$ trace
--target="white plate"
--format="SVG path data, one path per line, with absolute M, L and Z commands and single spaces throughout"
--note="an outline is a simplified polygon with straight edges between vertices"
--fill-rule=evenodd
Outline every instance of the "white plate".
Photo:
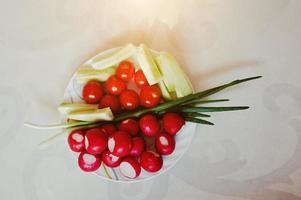
M 196 124 L 186 122 L 185 126 L 182 129 L 175 137 L 176 143 L 176 147 L 172 155 L 167 156 L 163 156 L 163 167 L 159 172 L 155 173 L 148 173 L 142 169 L 141 173 L 139 177 L 135 179 L 130 179 L 123 177 L 120 172 L 118 167 L 114 169 L 104 166 L 103 162 L 101 166 L 95 173 L 99 176 L 104 179 L 116 182 L 138 182 L 148 180 L 158 176 L 166 172 L 176 164 L 184 154 L 190 145 L 196 128 Z M 82 93 L 83 84 L 76 81 L 75 76 L 73 76 L 69 82 L 67 87 L 64 93 L 64 102 L 84 102 L 81 95 Z M 121 47 L 110 49 L 98 54 L 84 63 L 83 66 L 86 67 L 91 67 L 89 63 L 96 59 L 99 59 L 103 57 L 113 53 Z M 156 55 L 158 53 L 152 49 L 152 54 Z M 133 58 L 132 62 L 136 63 L 135 58 Z

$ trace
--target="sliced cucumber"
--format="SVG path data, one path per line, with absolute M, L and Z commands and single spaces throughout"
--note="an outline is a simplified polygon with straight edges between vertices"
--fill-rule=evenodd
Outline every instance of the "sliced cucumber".
M 115 53 L 107 57 L 100 60 L 93 61 L 91 64 L 92 67 L 96 69 L 103 69 L 114 66 L 118 65 L 121 61 L 125 60 L 134 55 L 136 51 L 136 47 L 132 44 L 129 44 L 123 47 Z
M 161 80 L 158 84 L 158 85 L 160 88 L 163 98 L 168 101 L 173 99 L 173 98 L 169 92 L 164 82 L 162 81 Z
M 62 114 L 65 115 L 71 112 L 76 111 L 90 110 L 94 110 L 98 109 L 98 104 L 93 104 L 77 103 L 63 103 L 58 107 L 58 111 Z
M 170 54 L 166 52 L 160 52 L 160 55 L 156 57 L 156 60 L 158 64 L 159 68 L 163 74 L 163 80 L 166 85 L 169 92 L 173 92 L 175 90 L 177 97 L 181 97 L 186 96 L 193 93 L 193 90 L 192 85 L 190 81 L 174 57 Z
M 76 79 L 81 82 L 87 82 L 91 80 L 95 80 L 103 82 L 107 80 L 110 76 L 115 74 L 116 72 L 116 67 L 111 67 L 104 69 L 101 70 L 88 67 L 83 67 L 78 70 L 76 74 Z
M 164 83 L 167 88 L 169 92 L 175 92 L 176 90 L 176 88 L 174 78 L 172 74 L 174 73 L 173 70 L 172 65 L 171 67 L 167 58 L 166 60 L 166 57 L 160 54 L 160 55 L 155 58 L 157 64 L 162 75 Z
M 113 113 L 112 113 L 110 108 L 108 106 L 107 108 L 91 110 L 89 110 L 75 111 L 71 112 L 66 116 L 70 119 L 82 121 L 110 121 L 114 119 Z
M 149 49 L 145 45 L 141 44 L 138 48 L 137 53 L 137 60 L 141 68 L 144 73 L 147 80 L 150 85 L 153 85 L 158 83 L 162 80 L 162 76 L 155 62 Z

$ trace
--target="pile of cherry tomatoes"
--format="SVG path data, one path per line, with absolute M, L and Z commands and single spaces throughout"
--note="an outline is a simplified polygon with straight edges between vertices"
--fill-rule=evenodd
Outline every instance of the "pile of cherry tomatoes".
M 177 113 L 168 112 L 159 118 L 159 117 L 152 114 L 147 114 L 138 119 L 130 118 L 122 121 L 117 124 L 109 123 L 99 127 L 86 130 L 78 129 L 71 132 L 68 137 L 68 143 L 72 151 L 80 153 L 78 157 L 78 165 L 83 171 L 90 172 L 95 171 L 100 167 L 102 163 L 111 168 L 119 168 L 122 175 L 127 178 L 133 179 L 139 176 L 142 169 L 150 173 L 158 172 L 162 168 L 163 162 L 162 156 L 167 156 L 173 153 L 176 143 L 174 136 L 179 132 L 185 123 L 184 119 Z M 136 71 L 132 63 L 128 61 L 124 61 L 119 64 L 115 75 L 113 75 L 104 83 L 92 80 L 87 83 L 83 89 L 83 97 L 87 104 L 99 104 L 99 108 L 110 107 L 113 113 L 117 113 L 123 110 L 134 110 L 141 106 L 148 108 L 154 107 L 161 102 L 161 90 L 155 85 L 149 85 L 141 69 Z M 127 82 L 133 81 L 140 89 L 139 95 L 135 90 L 127 89 Z
M 150 86 L 148 83 L 142 70 L 140 68 L 136 73 L 134 66 L 130 61 L 124 61 L 119 64 L 115 75 L 113 75 L 103 84 L 97 81 L 90 81 L 84 86 L 83 91 L 83 98 L 87 103 L 92 104 L 99 103 L 99 108 L 110 107 L 113 113 L 117 113 L 122 108 L 126 110 L 134 110 L 141 106 L 148 108 L 156 106 L 160 102 L 161 98 L 161 92 L 159 88 L 155 85 Z M 127 83 L 131 81 L 133 78 L 135 83 L 140 89 L 140 95 L 135 90 L 127 89 Z

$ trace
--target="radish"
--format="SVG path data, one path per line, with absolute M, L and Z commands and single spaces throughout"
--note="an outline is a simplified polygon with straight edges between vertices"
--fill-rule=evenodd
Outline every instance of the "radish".
M 108 148 L 111 153 L 115 156 L 119 157 L 123 157 L 129 154 L 131 150 L 132 146 L 132 143 L 130 135 L 126 132 L 122 131 L 118 131 L 111 135 L 108 141 Z
M 140 155 L 145 149 L 145 142 L 143 138 L 139 137 L 134 137 L 136 138 L 132 138 L 132 148 L 129 154 L 130 155 L 136 157 L 140 156 Z
M 137 135 L 139 131 L 139 126 L 136 120 L 135 120 L 131 118 L 124 120 L 121 122 L 120 123 L 118 127 L 119 130 L 125 131 L 129 133 L 133 136 Z
M 148 172 L 149 172 L 153 173 L 158 171 L 162 168 L 163 162 L 162 157 L 158 154 L 152 151 L 145 151 L 147 152 L 143 152 L 140 158 L 141 167 Z
M 71 150 L 75 152 L 80 152 L 84 150 L 85 148 L 85 138 L 84 138 L 85 136 L 83 131 L 81 130 L 75 130 L 71 132 L 68 137 L 68 143 Z
M 106 135 L 103 131 L 98 128 L 94 128 L 89 130 L 88 130 L 85 137 L 85 147 L 87 152 L 94 155 L 102 153 L 102 151 L 106 149 L 108 140 Z
M 166 132 L 172 135 L 176 135 L 179 131 L 184 125 L 185 123 L 185 119 L 184 121 L 183 117 L 178 114 L 170 112 L 168 112 L 163 115 L 162 123 L 163 121 L 163 127 Z
M 109 167 L 114 168 L 120 165 L 121 161 L 121 158 L 118 157 L 113 155 L 109 150 L 106 150 L 102 152 L 102 159 L 103 163 Z
M 95 171 L 99 168 L 101 164 L 101 160 L 99 155 L 96 155 L 90 154 L 86 152 L 81 152 L 78 158 L 78 164 L 81 169 L 86 172 L 91 172 Z
M 140 128 L 144 135 L 148 136 L 149 137 L 155 136 L 159 131 L 160 129 L 160 124 L 158 120 L 154 115 L 148 114 L 142 117 L 139 122 Z
M 169 155 L 174 151 L 175 147 L 175 139 L 170 135 L 166 133 L 160 133 L 156 139 L 155 144 L 157 152 L 161 154 L 162 155 Z
M 139 176 L 141 172 L 141 166 L 137 160 L 135 158 L 131 157 L 128 157 L 124 158 L 120 165 L 119 169 L 120 169 L 121 174 L 127 178 L 133 179 Z
M 114 133 L 115 131 L 116 133 L 116 127 L 112 124 L 106 124 L 100 127 L 100 128 L 104 133 L 105 131 L 106 136 L 108 137 Z

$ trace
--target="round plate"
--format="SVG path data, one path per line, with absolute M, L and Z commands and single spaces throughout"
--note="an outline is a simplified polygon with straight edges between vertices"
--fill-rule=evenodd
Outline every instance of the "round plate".
M 176 164 L 184 154 L 188 148 L 191 143 L 194 133 L 196 129 L 196 124 L 187 122 L 185 125 L 175 137 L 176 143 L 176 147 L 172 155 L 167 156 L 163 156 L 163 167 L 159 172 L 155 173 L 148 173 L 142 169 L 141 173 L 139 177 L 135 179 L 129 179 L 123 176 L 120 172 L 119 168 L 110 168 L 106 166 L 102 163 L 101 167 L 95 172 L 98 176 L 102 178 L 110 181 L 119 182 L 138 182 L 148 180 L 158 176 L 166 172 Z M 63 98 L 64 102 L 84 102 L 82 98 L 82 93 L 83 83 L 79 82 L 75 79 L 75 75 L 73 75 L 66 88 L 64 94 Z M 109 55 L 115 52 L 121 48 L 119 47 L 110 49 L 98 54 L 84 63 L 81 67 L 91 67 L 90 63 L 97 59 L 97 60 Z M 130 60 L 136 64 L 138 64 L 134 57 Z M 151 50 L 154 55 L 158 54 L 158 52 L 154 50 Z

